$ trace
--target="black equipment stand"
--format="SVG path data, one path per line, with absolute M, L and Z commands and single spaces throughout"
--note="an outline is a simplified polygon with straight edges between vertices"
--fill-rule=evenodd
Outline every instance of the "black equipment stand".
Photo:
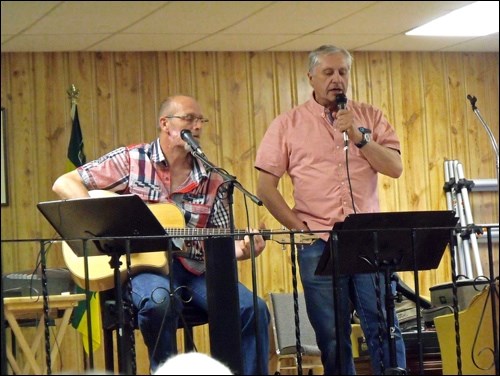
M 390 366 L 384 370 L 384 374 L 406 374 L 406 370 L 397 366 L 395 339 L 394 335 L 395 325 L 394 319 L 395 299 L 391 289 L 392 273 L 399 271 L 413 271 L 415 279 L 415 290 L 418 291 L 418 270 L 436 269 L 450 240 L 450 232 L 456 225 L 458 220 L 453 211 L 419 211 L 413 212 L 372 213 L 354 214 L 347 216 L 344 222 L 335 223 L 316 270 L 316 275 L 332 275 L 335 307 L 337 311 L 343 307 L 339 299 L 340 293 L 337 280 L 340 275 L 349 275 L 361 273 L 384 273 L 385 279 L 387 326 L 389 338 Z M 336 345 L 340 372 L 343 370 L 342 359 L 342 346 Z M 339 337 L 342 327 L 339 323 L 336 314 L 336 323 L 337 344 L 340 344 Z M 417 299 L 417 317 L 420 309 Z M 422 328 L 418 327 L 419 336 Z
M 114 286 L 117 314 L 117 321 L 116 325 L 118 364 L 120 373 L 131 374 L 136 374 L 135 343 L 131 343 L 125 342 L 131 340 L 125 336 L 133 335 L 133 331 L 125 330 L 125 304 L 127 304 L 127 310 L 130 309 L 131 301 L 125 302 L 123 296 L 120 267 L 121 263 L 120 258 L 122 254 L 126 255 L 128 260 L 130 253 L 130 243 L 128 240 L 126 243 L 125 249 L 114 251 L 110 253 L 111 259 L 109 263 L 114 272 Z M 128 325 L 132 325 L 130 321 Z

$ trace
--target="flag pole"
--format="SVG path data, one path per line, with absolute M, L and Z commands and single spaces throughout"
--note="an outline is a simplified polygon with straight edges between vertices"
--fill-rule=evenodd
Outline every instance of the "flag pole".
M 71 102 L 71 117 L 73 120 L 75 108 L 76 104 L 77 106 L 78 99 L 80 92 L 73 83 L 67 91 L 68 97 L 70 98 Z
M 85 363 L 85 369 L 89 368 L 94 369 L 93 345 L 92 330 L 91 308 L 89 303 L 91 292 L 86 288 L 85 292 L 87 296 L 86 301 L 86 310 L 87 322 L 88 344 L 89 352 L 88 357 L 84 348 L 83 352 Z M 76 88 L 75 84 L 71 84 L 67 91 L 68 96 L 71 102 L 71 112 L 70 116 L 73 121 L 75 120 L 75 116 L 77 104 L 80 93 L 79 89 Z
M 68 95 L 71 100 L 72 105 L 77 103 L 77 99 L 78 99 L 80 92 L 76 87 L 73 83 L 67 91 L 67 93 Z

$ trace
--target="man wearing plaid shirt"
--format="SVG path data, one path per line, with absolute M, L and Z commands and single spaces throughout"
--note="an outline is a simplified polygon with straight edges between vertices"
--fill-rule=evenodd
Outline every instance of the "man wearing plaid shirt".
M 230 228 L 229 217 L 228 191 L 222 175 L 207 170 L 198 158 L 193 157 L 181 136 L 181 131 L 185 129 L 190 131 L 195 139 L 199 140 L 203 126 L 208 120 L 203 117 L 199 103 L 190 96 L 179 95 L 168 98 L 161 104 L 157 123 L 159 137 L 150 144 L 139 144 L 117 148 L 103 156 L 59 177 L 52 188 L 62 199 L 88 197 L 91 190 L 103 190 L 123 194 L 136 194 L 149 204 L 168 202 L 174 204 L 182 211 L 186 228 Z M 173 345 L 177 326 L 160 324 L 165 320 L 177 322 L 183 304 L 181 299 L 172 299 L 176 294 L 169 294 L 179 286 L 186 286 L 192 299 L 190 303 L 207 311 L 207 296 L 204 255 L 204 241 L 196 238 L 179 245 L 184 252 L 174 254 L 170 275 L 176 276 L 172 282 L 170 276 L 153 271 L 140 272 L 132 277 L 132 302 L 137 312 L 138 323 L 148 350 L 152 372 L 174 353 Z M 238 286 L 242 334 L 243 374 L 268 374 L 269 339 L 268 330 L 270 316 L 265 301 L 258 297 L 258 313 L 254 312 L 253 293 L 239 282 Z M 249 259 L 251 251 L 251 238 L 247 235 L 241 240 L 235 240 L 235 255 L 238 260 Z M 265 249 L 265 241 L 262 236 L 256 234 L 253 238 L 255 255 L 259 255 Z M 256 334 L 254 325 L 256 314 L 259 321 L 259 333 Z M 257 346 L 261 352 L 257 355 Z

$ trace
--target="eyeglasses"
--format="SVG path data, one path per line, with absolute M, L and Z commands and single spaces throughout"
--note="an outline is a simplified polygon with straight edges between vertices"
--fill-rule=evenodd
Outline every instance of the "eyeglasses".
M 208 122 L 209 120 L 205 118 L 201 117 L 194 116 L 194 115 L 189 114 L 187 115 L 169 115 L 165 117 L 168 118 L 178 118 L 183 120 L 187 122 L 188 123 L 193 124 L 199 121 L 204 124 Z

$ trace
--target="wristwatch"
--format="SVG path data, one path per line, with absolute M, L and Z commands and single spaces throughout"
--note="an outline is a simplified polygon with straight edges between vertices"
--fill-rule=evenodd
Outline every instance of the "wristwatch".
M 358 143 L 355 144 L 356 147 L 361 148 L 371 141 L 371 130 L 367 128 L 361 127 L 358 128 L 358 129 L 362 134 L 362 140 Z

